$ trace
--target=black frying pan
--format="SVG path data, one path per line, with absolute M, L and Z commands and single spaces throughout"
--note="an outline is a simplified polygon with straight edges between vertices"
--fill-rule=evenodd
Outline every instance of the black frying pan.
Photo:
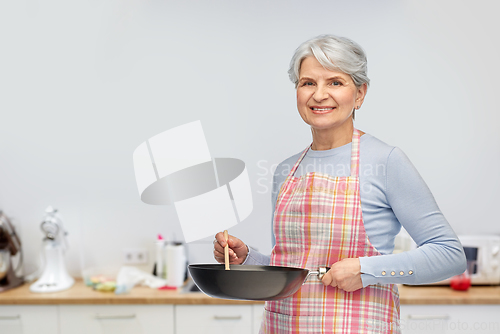
M 311 275 L 317 275 L 321 279 L 329 268 L 321 268 L 317 271 L 311 271 L 307 269 L 289 267 L 269 266 L 247 265 L 230 265 L 230 270 L 225 270 L 224 264 L 193 264 L 188 266 L 189 270 L 194 282 L 202 292 L 212 297 L 225 299 L 248 300 L 277 300 L 286 298 L 294 294 Z

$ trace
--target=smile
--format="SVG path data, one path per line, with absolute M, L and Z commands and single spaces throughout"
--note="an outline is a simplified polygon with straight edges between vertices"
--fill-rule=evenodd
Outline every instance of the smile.
M 335 107 L 325 107 L 321 108 L 315 107 L 311 107 L 312 112 L 316 114 L 322 114 L 327 113 L 335 109 Z

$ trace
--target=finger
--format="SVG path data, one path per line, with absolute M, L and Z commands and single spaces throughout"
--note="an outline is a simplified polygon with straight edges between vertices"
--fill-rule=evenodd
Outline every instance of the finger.
M 224 248 L 221 244 L 217 243 L 215 243 L 214 246 L 214 250 L 215 250 L 223 254 L 224 254 Z M 229 249 L 229 256 L 236 255 L 234 251 L 230 246 Z
M 223 259 L 224 259 L 224 249 L 219 246 L 216 249 L 214 246 L 214 257 L 219 257 Z M 238 257 L 236 253 L 231 249 L 229 247 L 229 257 L 232 259 L 238 259 Z
M 225 247 L 226 245 L 226 240 L 225 240 L 223 232 L 220 232 L 215 235 L 215 239 L 216 239 L 219 245 L 221 245 L 221 247 Z
M 217 243 L 214 244 L 214 250 L 217 250 L 219 252 L 223 252 L 224 247 L 220 245 L 221 244 L 217 242 Z
M 334 271 L 332 271 L 331 269 L 323 276 L 322 283 L 326 286 L 338 287 L 338 282 L 336 278 L 335 277 Z
M 225 258 L 223 257 L 214 257 L 217 262 L 221 264 L 224 264 L 225 262 Z M 232 264 L 240 264 L 240 261 L 237 259 L 230 258 L 230 259 L 229 263 Z
M 225 262 L 225 258 L 224 253 L 218 252 L 214 250 L 213 255 L 214 253 L 214 258 L 220 262 L 223 263 Z M 238 260 L 238 258 L 235 253 L 231 254 L 230 253 L 229 259 L 230 261 L 234 261 Z
M 237 248 L 242 246 L 242 244 L 241 240 L 232 236 L 229 236 L 228 240 L 228 244 L 230 248 Z
M 220 253 L 215 250 L 213 252 L 214 258 L 218 263 L 222 263 L 224 260 L 221 258 Z
M 224 256 L 224 253 L 219 250 L 215 249 L 214 248 L 213 254 L 214 252 L 214 256 L 219 257 Z
M 238 250 L 238 248 L 240 248 L 244 246 L 244 245 L 241 240 L 237 238 L 230 235 L 228 237 L 227 243 L 229 247 L 229 256 L 233 255 L 237 257 L 234 250 Z M 219 232 L 216 236 L 218 241 L 215 245 L 214 248 L 220 251 L 220 252 L 224 252 L 224 248 L 226 244 L 226 240 L 225 240 L 222 232 Z M 222 236 L 222 240 L 220 240 L 221 235 Z
M 322 283 L 326 286 L 330 285 L 333 279 L 332 275 L 330 271 L 329 271 L 323 276 L 322 281 Z

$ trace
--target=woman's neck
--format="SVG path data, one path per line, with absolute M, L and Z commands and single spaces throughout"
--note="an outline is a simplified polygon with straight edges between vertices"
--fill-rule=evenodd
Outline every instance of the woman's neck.
M 327 129 L 318 130 L 318 129 L 311 128 L 313 138 L 313 142 L 311 148 L 317 151 L 327 150 L 342 146 L 347 144 L 351 142 L 353 133 L 354 127 L 352 123 L 347 124 L 341 128 Z

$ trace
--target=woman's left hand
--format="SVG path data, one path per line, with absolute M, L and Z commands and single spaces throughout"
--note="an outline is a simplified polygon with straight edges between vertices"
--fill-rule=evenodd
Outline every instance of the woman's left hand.
M 347 258 L 333 264 L 328 272 L 324 275 L 322 279 L 322 283 L 326 286 L 330 285 L 349 292 L 357 290 L 363 288 L 362 284 L 360 268 L 360 262 L 358 258 Z

